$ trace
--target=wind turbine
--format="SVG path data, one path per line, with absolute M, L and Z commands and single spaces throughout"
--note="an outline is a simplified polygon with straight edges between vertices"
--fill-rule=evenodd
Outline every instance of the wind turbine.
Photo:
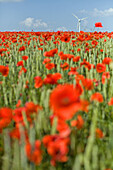
M 77 27 L 79 30 L 80 33 L 80 25 L 81 21 L 82 21 L 88 18 L 88 17 L 80 19 L 76 16 L 77 15 L 72 14 L 78 21 Z

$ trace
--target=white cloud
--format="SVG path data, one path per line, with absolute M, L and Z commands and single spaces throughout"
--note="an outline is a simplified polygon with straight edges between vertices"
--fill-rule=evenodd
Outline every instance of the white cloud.
M 23 21 L 22 20 L 21 24 L 26 26 L 27 27 L 31 27 L 33 23 L 34 18 L 29 17 L 27 18 Z
M 20 2 L 24 0 L 22 0 L 0 0 L 0 2 Z
M 96 8 L 94 8 L 93 11 L 88 11 L 84 9 L 79 11 L 81 14 L 85 14 L 90 15 L 94 17 L 102 17 L 113 16 L 113 8 L 106 9 L 104 10 L 100 10 Z
M 87 13 L 88 12 L 84 9 L 83 9 L 78 12 L 85 14 L 83 13 Z
M 23 24 L 22 25 L 27 27 L 31 28 L 29 27 L 36 28 L 41 28 L 39 27 L 43 28 L 47 28 L 48 27 L 47 23 L 42 21 L 41 19 L 36 19 L 36 20 L 33 18 L 29 17 L 27 18 L 19 24 Z
M 111 8 L 103 10 L 98 10 L 96 7 L 93 12 L 93 15 L 96 16 L 104 16 L 102 17 L 109 16 L 113 16 L 113 8 Z
M 67 31 L 67 28 L 63 26 L 64 27 L 58 27 L 57 30 L 62 31 Z
M 42 27 L 46 28 L 47 27 L 47 23 L 43 22 L 42 21 L 41 19 L 37 19 L 37 21 L 36 19 L 33 25 L 35 28 L 38 27 Z

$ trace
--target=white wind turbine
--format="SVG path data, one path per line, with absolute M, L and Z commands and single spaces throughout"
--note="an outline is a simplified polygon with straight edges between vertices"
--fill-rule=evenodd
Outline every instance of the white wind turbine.
M 78 21 L 77 27 L 79 30 L 80 33 L 80 25 L 81 21 L 82 21 L 88 18 L 88 17 L 80 19 L 76 16 L 77 15 L 72 14 Z

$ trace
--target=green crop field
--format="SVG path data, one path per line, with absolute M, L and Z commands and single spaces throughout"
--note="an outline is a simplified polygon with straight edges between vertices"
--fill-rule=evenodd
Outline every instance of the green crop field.
M 55 32 L 27 32 L 21 31 L 19 32 L 0 32 L 0 166 L 1 170 L 44 170 L 45 168 L 49 170 L 105 170 L 113 170 L 113 33 L 103 32 L 64 32 L 59 31 Z

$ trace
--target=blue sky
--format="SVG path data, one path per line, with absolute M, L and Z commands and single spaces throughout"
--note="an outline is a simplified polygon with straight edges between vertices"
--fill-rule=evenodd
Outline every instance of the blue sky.
M 113 0 L 93 0 L 95 1 L 87 0 L 0 0 L 0 31 L 16 31 L 20 30 L 24 31 L 31 31 L 32 29 L 35 31 L 56 31 L 58 30 L 77 31 L 77 19 L 71 14 L 73 13 L 79 17 L 80 18 L 88 17 L 87 19 L 81 22 L 81 30 L 86 31 L 93 31 L 97 30 L 102 31 L 109 31 L 109 32 L 113 31 Z M 101 22 L 103 26 L 103 28 L 94 28 L 94 26 L 96 22 Z

